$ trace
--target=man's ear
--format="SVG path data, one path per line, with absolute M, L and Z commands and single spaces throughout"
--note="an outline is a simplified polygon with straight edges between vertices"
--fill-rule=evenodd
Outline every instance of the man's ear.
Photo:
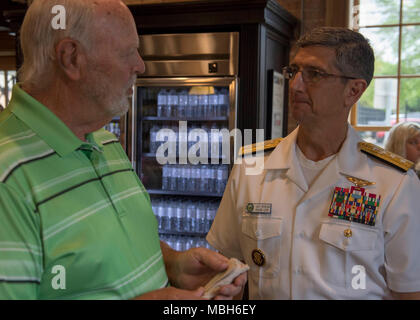
M 367 83 L 366 80 L 362 79 L 351 79 L 353 80 L 348 80 L 345 90 L 344 95 L 345 93 L 344 99 L 345 97 L 345 106 L 349 108 L 355 104 L 360 98 L 361 96 L 365 91 L 367 87 Z
M 82 69 L 84 57 L 83 52 L 81 45 L 78 41 L 71 39 L 67 38 L 62 40 L 55 46 L 56 59 L 59 69 L 70 79 L 75 81 L 80 79 L 82 74 Z

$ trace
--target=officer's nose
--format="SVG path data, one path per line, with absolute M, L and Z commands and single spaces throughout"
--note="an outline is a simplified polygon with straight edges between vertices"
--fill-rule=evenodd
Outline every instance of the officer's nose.
M 290 81 L 289 86 L 292 91 L 305 91 L 305 83 L 303 80 L 303 76 L 301 71 L 298 71 L 292 80 Z

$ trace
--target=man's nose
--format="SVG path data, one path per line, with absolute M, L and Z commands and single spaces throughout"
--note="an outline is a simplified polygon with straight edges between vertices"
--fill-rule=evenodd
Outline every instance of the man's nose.
M 298 71 L 294 77 L 290 82 L 289 85 L 290 89 L 294 91 L 304 91 L 305 87 L 305 83 L 303 80 L 303 78 L 302 71 Z
M 136 74 L 143 74 L 145 71 L 145 64 L 143 60 L 140 55 L 139 53 L 138 56 L 138 60 L 136 65 L 134 71 Z

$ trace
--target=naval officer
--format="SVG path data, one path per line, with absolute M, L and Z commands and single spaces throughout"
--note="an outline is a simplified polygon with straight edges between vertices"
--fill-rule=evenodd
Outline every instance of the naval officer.
M 416 299 L 420 297 L 420 258 L 418 247 L 420 240 L 420 182 L 411 168 L 413 163 L 363 141 L 347 122 L 350 109 L 356 103 L 371 81 L 374 69 L 374 53 L 367 40 L 360 34 L 347 29 L 323 27 L 312 31 L 297 42 L 291 64 L 282 71 L 289 82 L 291 112 L 299 126 L 285 138 L 265 143 L 263 161 L 258 161 L 258 152 L 252 165 L 245 161 L 233 167 L 219 210 L 206 240 L 225 255 L 241 259 L 250 265 L 249 278 L 249 299 Z M 245 148 L 244 153 L 255 151 L 255 148 Z

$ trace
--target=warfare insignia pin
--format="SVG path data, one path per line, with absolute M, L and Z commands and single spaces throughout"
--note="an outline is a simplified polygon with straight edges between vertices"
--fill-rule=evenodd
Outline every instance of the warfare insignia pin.
M 377 184 L 374 182 L 372 182 L 358 178 L 341 173 L 347 178 L 348 182 L 349 181 L 355 185 L 355 186 L 359 187 L 363 187 L 373 185 Z

